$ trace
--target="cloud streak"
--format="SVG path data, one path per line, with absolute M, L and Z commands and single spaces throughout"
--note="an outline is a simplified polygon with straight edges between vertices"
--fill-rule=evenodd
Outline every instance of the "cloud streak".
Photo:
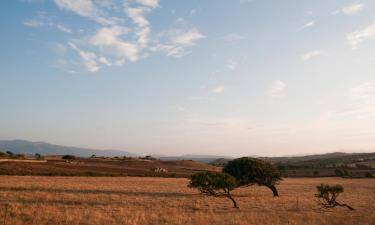
M 364 42 L 368 40 L 373 39 L 375 38 L 375 20 L 373 23 L 364 28 L 363 29 L 352 32 L 347 35 L 347 39 L 349 43 L 352 47 L 354 49 L 356 49 L 360 43 Z

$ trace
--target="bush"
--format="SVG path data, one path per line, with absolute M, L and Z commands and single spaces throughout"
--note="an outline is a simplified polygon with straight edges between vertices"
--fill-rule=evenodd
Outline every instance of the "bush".
M 35 153 L 35 158 L 38 160 L 44 159 L 43 158 L 39 153 Z
M 366 178 L 375 178 L 374 174 L 373 174 L 370 172 L 366 172 L 365 175 Z
M 237 187 L 236 180 L 235 178 L 228 174 L 224 173 L 204 172 L 193 174 L 190 178 L 190 182 L 188 186 L 192 188 L 197 188 L 201 193 L 209 196 L 220 197 L 227 197 L 232 201 L 234 208 L 239 208 L 235 200 L 232 196 L 230 192 Z
M 275 186 L 282 180 L 280 172 L 270 163 L 259 159 L 252 158 L 246 157 L 241 158 L 237 159 L 231 161 L 224 167 L 223 172 L 229 174 L 235 178 L 238 186 L 248 186 L 256 184 L 256 185 L 268 187 L 273 193 L 274 197 L 279 196 L 278 192 Z
M 351 175 L 349 171 L 345 169 L 341 169 L 337 168 L 336 170 L 335 168 L 335 172 L 336 176 L 344 178 L 348 178 L 352 176 Z
M 321 185 L 316 187 L 318 193 L 314 196 L 318 199 L 318 203 L 324 208 L 333 208 L 337 206 L 344 207 L 346 207 L 351 210 L 355 210 L 352 207 L 346 204 L 342 204 L 337 202 L 337 199 L 340 194 L 344 192 L 344 190 L 343 186 L 339 185 L 339 184 L 332 186 L 325 184 L 321 184 Z
M 64 155 L 62 158 L 62 159 L 67 160 L 72 160 L 77 158 L 73 155 Z

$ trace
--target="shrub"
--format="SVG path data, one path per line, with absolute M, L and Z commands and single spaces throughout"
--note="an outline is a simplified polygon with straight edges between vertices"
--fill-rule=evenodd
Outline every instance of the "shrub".
M 62 159 L 67 160 L 72 160 L 77 158 L 73 155 L 64 155 L 62 158 Z
M 370 172 L 366 172 L 365 175 L 366 178 L 375 178 L 374 174 L 373 174 Z
M 43 158 L 39 153 L 35 153 L 35 157 L 37 160 L 41 160 Z
M 268 187 L 273 193 L 274 197 L 279 196 L 278 192 L 275 186 L 282 180 L 280 172 L 270 163 L 259 159 L 252 158 L 246 157 L 241 158 L 237 159 L 231 161 L 224 167 L 223 172 L 229 174 L 235 178 L 238 186 L 248 186 L 256 184 L 256 185 Z
M 318 199 L 318 203 L 324 208 L 333 208 L 337 206 L 344 207 L 346 207 L 351 210 L 355 210 L 351 206 L 337 202 L 337 199 L 340 194 L 344 192 L 344 190 L 343 186 L 337 184 L 337 185 L 332 186 L 325 184 L 321 184 L 321 185 L 316 187 L 318 193 L 314 196 Z
M 344 178 L 350 178 L 351 176 L 350 172 L 349 171 L 345 169 L 341 169 L 337 168 L 336 170 L 335 168 L 335 172 L 336 176 Z
M 209 196 L 220 197 L 227 197 L 232 201 L 234 208 L 239 208 L 235 200 L 232 196 L 230 192 L 237 187 L 236 179 L 230 175 L 225 173 L 206 172 L 197 173 L 192 175 L 190 179 L 189 187 L 193 188 L 197 188 L 201 193 Z

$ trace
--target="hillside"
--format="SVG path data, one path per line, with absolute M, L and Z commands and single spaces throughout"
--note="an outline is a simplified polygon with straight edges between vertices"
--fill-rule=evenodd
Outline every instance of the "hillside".
M 47 143 L 43 142 L 34 142 L 22 140 L 0 140 L 0 151 L 10 151 L 16 154 L 33 154 L 38 153 L 44 155 L 63 155 L 67 154 L 79 156 L 84 157 L 88 157 L 92 155 L 112 157 L 117 156 L 126 156 L 133 157 L 139 155 L 132 153 L 124 151 L 116 150 L 101 150 L 86 148 L 73 147 L 57 145 Z

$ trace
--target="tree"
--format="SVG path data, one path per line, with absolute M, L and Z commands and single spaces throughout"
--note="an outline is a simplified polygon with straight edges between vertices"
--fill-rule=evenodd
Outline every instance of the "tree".
M 325 184 L 321 184 L 321 185 L 316 187 L 318 193 L 314 196 L 318 198 L 318 203 L 324 208 L 333 208 L 337 206 L 344 207 L 346 207 L 351 210 L 355 210 L 351 206 L 337 202 L 337 199 L 340 194 L 344 192 L 344 190 L 343 186 L 339 185 L 339 184 L 332 186 Z
M 274 197 L 279 196 L 276 186 L 281 180 L 281 175 L 279 171 L 270 163 L 262 160 L 248 157 L 242 157 L 244 158 L 239 158 L 231 161 L 224 167 L 223 172 L 229 174 L 235 178 L 238 186 L 247 186 L 254 185 L 265 186 L 269 188 L 272 192 Z
M 370 172 L 366 172 L 365 175 L 366 178 L 375 178 L 375 176 Z
M 74 155 L 64 155 L 62 158 L 62 159 L 67 160 L 72 160 L 76 158 Z
M 219 197 L 227 197 L 232 201 L 234 208 L 239 208 L 234 198 L 232 197 L 231 192 L 233 190 L 237 187 L 236 179 L 230 175 L 225 173 L 207 172 L 203 172 L 194 174 L 189 178 L 190 182 L 188 186 L 192 188 L 197 188 L 202 194 L 210 196 Z
M 35 153 L 35 158 L 38 160 L 42 159 L 42 157 L 39 153 Z

